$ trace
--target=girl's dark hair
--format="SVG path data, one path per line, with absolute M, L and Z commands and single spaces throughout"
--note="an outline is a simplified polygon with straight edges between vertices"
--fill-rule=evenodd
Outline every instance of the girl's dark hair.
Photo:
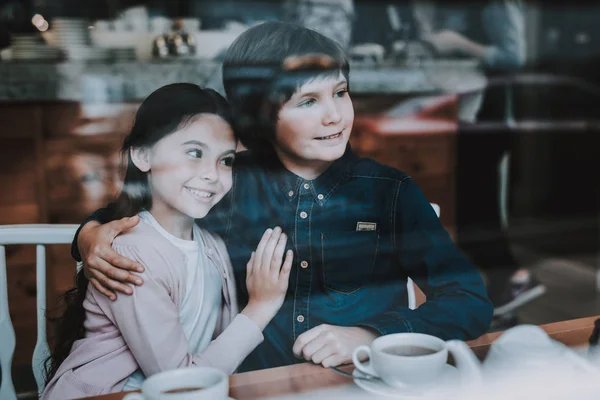
M 346 53 L 338 43 L 313 30 L 295 24 L 283 22 L 267 22 L 251 28 L 240 35 L 227 50 L 223 65 L 223 82 L 226 95 L 235 116 L 235 129 L 245 147 L 251 150 L 263 152 L 272 150 L 271 144 L 275 134 L 275 125 L 280 107 L 286 102 L 301 85 L 317 77 L 343 75 L 348 81 L 350 69 Z
M 165 137 L 185 127 L 204 114 L 216 114 L 233 126 L 229 107 L 225 99 L 214 90 L 204 88 L 188 83 L 176 83 L 159 88 L 147 97 L 138 109 L 131 132 L 125 139 L 121 150 L 125 168 L 123 187 L 114 205 L 113 219 L 134 216 L 142 210 L 152 208 L 152 199 L 147 174 L 138 169 L 132 161 L 130 153 L 130 148 L 151 147 Z M 57 326 L 56 342 L 46 363 L 46 383 L 48 383 L 56 373 L 61 363 L 67 358 L 75 341 L 84 337 L 85 312 L 83 302 L 86 296 L 88 281 L 81 269 L 76 278 L 76 287 L 66 292 L 63 298 L 66 305 L 66 310 L 62 317 L 51 319 Z

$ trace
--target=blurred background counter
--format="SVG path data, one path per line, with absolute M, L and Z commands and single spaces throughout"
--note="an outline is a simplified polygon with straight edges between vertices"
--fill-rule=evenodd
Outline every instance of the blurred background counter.
M 154 90 L 163 85 L 175 82 L 190 82 L 213 88 L 222 92 L 221 73 L 221 63 L 213 60 L 174 60 L 176 61 L 153 62 L 88 63 L 81 62 L 35 63 L 13 61 L 0 63 L 0 102 L 48 101 L 78 101 L 88 103 L 116 103 L 142 100 Z M 476 63 L 469 60 L 430 60 L 408 65 L 373 65 L 361 63 L 351 64 L 351 91 L 353 95 L 370 94 L 393 94 L 414 95 L 428 93 L 460 93 L 483 87 L 485 83 L 485 76 Z

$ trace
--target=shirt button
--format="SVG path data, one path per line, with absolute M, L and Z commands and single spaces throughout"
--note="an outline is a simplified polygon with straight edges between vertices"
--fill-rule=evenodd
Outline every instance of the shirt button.
M 304 322 L 305 319 L 303 315 L 298 315 L 297 320 L 300 323 Z
M 300 217 L 303 219 L 306 219 L 308 215 L 307 214 L 307 213 L 303 211 L 303 212 L 300 213 Z
M 303 269 L 306 269 L 308 266 L 308 262 L 306 261 L 302 261 L 301 264 L 300 264 Z
M 288 194 L 289 197 L 291 197 L 295 194 L 294 193 L 293 191 L 289 191 Z
M 317 198 L 320 200 L 323 200 L 324 199 L 324 195 L 322 194 L 318 194 Z
M 307 183 L 306 182 L 303 186 L 305 190 L 306 188 L 306 190 L 310 189 L 310 185 Z
M 208 255 L 212 255 L 212 249 L 207 249 L 207 253 Z

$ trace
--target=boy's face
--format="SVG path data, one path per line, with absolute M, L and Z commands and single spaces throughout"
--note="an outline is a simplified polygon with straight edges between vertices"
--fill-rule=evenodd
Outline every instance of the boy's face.
M 354 114 L 353 106 L 348 91 L 348 83 L 341 73 L 337 76 L 330 76 L 318 77 L 303 84 L 281 108 L 278 117 L 274 147 L 283 164 L 294 172 L 294 166 L 303 169 L 312 169 L 322 172 L 323 167 L 340 158 L 344 153 L 353 126 Z

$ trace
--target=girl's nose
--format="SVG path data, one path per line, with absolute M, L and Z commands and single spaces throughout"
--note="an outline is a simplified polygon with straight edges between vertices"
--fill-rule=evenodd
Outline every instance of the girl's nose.
M 202 178 L 208 181 L 214 182 L 217 181 L 219 176 L 218 173 L 217 167 L 211 162 L 203 166 L 201 173 Z

